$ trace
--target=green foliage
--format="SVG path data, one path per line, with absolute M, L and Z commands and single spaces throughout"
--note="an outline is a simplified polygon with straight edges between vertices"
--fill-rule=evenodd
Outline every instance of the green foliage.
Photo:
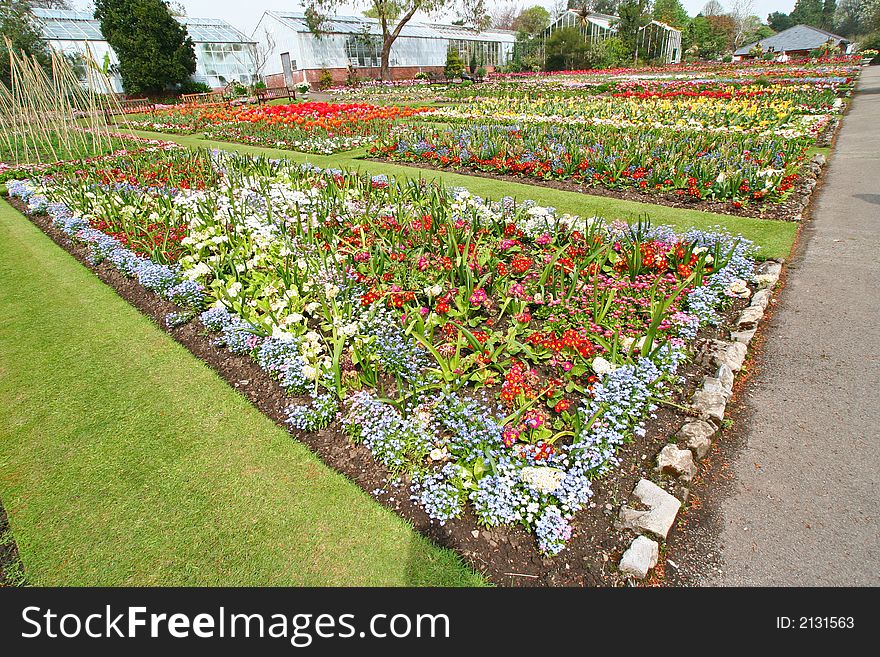
M 574 70 L 612 68 L 627 63 L 631 53 L 621 39 L 615 36 L 593 44 L 588 43 L 577 28 L 566 28 L 554 32 L 546 43 L 546 70 Z
M 464 72 L 464 65 L 460 58 L 457 49 L 450 47 L 447 52 L 447 59 L 444 71 L 446 79 L 458 77 Z
M 767 22 L 770 28 L 776 32 L 779 32 L 787 29 L 791 27 L 795 24 L 792 18 L 787 14 L 780 12 L 774 12 L 768 15 Z
M 177 89 L 177 92 L 181 94 L 187 94 L 208 93 L 212 91 L 212 88 L 208 85 L 202 82 L 198 82 L 193 80 L 186 80 L 181 83 Z
M 794 25 L 802 24 L 817 27 L 821 27 L 823 18 L 823 0 L 797 0 L 790 16 Z
M 686 10 L 680 0 L 655 0 L 653 7 L 653 17 L 654 19 L 680 29 L 685 28 L 690 20 Z
M 317 88 L 322 91 L 328 89 L 333 86 L 334 81 L 333 80 L 332 74 L 327 68 L 322 68 L 319 74 L 319 77 L 317 83 Z
M 514 29 L 519 32 L 529 35 L 535 35 L 539 34 L 549 25 L 551 17 L 549 11 L 540 5 L 536 5 L 522 10 L 514 23 Z
M 171 15 L 168 5 L 162 0 L 96 0 L 95 17 L 100 21 L 102 33 L 119 58 L 119 71 L 126 92 L 140 94 L 157 94 L 185 82 L 196 71 L 196 59 L 192 39 L 188 36 L 186 28 Z
M 545 67 L 547 71 L 570 70 L 575 70 L 587 68 L 586 64 L 589 54 L 589 47 L 580 31 L 576 28 L 572 27 L 554 31 L 545 44 Z
M 35 58 L 43 67 L 49 69 L 50 59 L 48 48 L 42 39 L 29 11 L 29 3 L 24 0 L 1 0 L 0 5 L 0 82 L 9 87 L 11 87 L 9 54 L 2 37 L 7 37 L 11 41 L 13 49 L 19 53 Z
M 632 56 L 636 54 L 639 30 L 651 21 L 650 6 L 649 0 L 622 0 L 617 7 L 618 19 L 615 23 L 617 30 L 617 34 L 623 43 L 629 55 Z
M 732 40 L 727 21 L 719 20 L 729 18 L 725 16 L 705 16 L 699 15 L 690 22 L 683 35 L 683 48 L 690 56 L 702 59 L 716 59 L 728 51 Z

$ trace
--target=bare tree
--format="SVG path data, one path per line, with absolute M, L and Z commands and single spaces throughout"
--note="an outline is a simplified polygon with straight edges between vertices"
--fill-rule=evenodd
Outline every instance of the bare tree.
M 709 0 L 704 6 L 700 12 L 705 16 L 720 16 L 725 14 L 725 9 L 718 0 Z
M 275 49 L 276 42 L 268 29 L 264 29 L 263 40 L 257 42 L 254 48 L 249 51 L 253 71 L 254 83 L 262 79 L 264 70 Z
M 737 47 L 743 44 L 745 35 L 753 29 L 753 22 L 754 9 L 753 0 L 732 0 L 729 16 L 733 19 L 734 25 L 734 46 Z
M 492 26 L 498 29 L 512 30 L 515 29 L 515 22 L 520 13 L 520 6 L 515 2 L 509 2 L 504 4 L 498 4 L 492 14 Z

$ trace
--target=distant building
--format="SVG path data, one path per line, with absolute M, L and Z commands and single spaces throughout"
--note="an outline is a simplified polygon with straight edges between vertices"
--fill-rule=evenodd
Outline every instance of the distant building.
M 345 80 L 351 67 L 362 77 L 379 78 L 381 62 L 382 36 L 379 20 L 364 17 L 344 16 L 329 17 L 322 25 L 320 36 L 316 36 L 307 24 L 303 13 L 265 11 L 252 36 L 268 55 L 263 73 L 268 86 L 299 83 L 303 81 L 316 82 L 324 69 L 328 70 L 337 84 Z M 490 71 L 507 63 L 512 53 L 516 36 L 514 32 L 503 30 L 488 30 L 480 32 L 467 27 L 410 21 L 406 23 L 391 48 L 389 63 L 393 79 L 410 79 L 420 72 L 442 74 L 450 47 L 457 49 L 465 65 L 469 64 L 472 54 L 479 65 Z
M 224 87 L 233 80 L 247 85 L 255 81 L 256 57 L 256 44 L 239 31 L 223 20 L 182 17 L 177 17 L 178 21 L 184 25 L 195 46 L 197 67 L 192 79 L 216 89 Z M 74 11 L 33 8 L 33 13 L 48 45 L 58 52 L 85 55 L 88 51 L 100 66 L 107 64 L 111 83 L 115 91 L 123 92 L 122 81 L 118 73 L 118 58 L 101 33 L 100 24 L 90 13 Z
M 557 30 L 568 28 L 577 28 L 588 42 L 597 43 L 615 36 L 617 32 L 615 22 L 619 19 L 614 16 L 595 12 L 570 9 L 561 14 L 553 23 L 545 29 L 544 38 L 550 37 Z M 637 41 L 640 48 L 652 59 L 657 59 L 670 64 L 680 62 L 682 53 L 682 33 L 677 29 L 658 21 L 653 20 L 639 30 Z
M 854 44 L 845 38 L 815 27 L 804 25 L 797 25 L 756 42 L 745 45 L 735 51 L 734 55 L 735 59 L 748 59 L 754 57 L 753 51 L 759 46 L 764 53 L 776 53 L 782 56 L 783 52 L 789 58 L 799 58 L 808 57 L 810 52 L 828 43 L 841 54 L 848 54 L 852 52 Z

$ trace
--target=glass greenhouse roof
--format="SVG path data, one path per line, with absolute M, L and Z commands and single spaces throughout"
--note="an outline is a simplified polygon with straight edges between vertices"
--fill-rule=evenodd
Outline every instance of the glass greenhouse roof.
M 515 33 L 506 31 L 490 30 L 480 33 L 470 28 L 450 25 L 409 22 L 403 28 L 399 36 L 432 39 L 445 39 L 449 38 L 493 41 L 500 40 L 514 40 Z M 381 25 L 377 19 L 353 16 L 334 16 L 326 19 L 321 27 L 324 32 L 332 34 L 362 34 L 366 32 L 377 36 L 381 35 Z M 311 31 L 307 24 L 303 13 L 291 12 L 273 12 L 268 13 L 298 33 L 307 33 Z
M 31 11 L 41 24 L 44 37 L 49 40 L 88 41 L 104 41 L 99 22 L 90 13 L 75 11 L 40 9 L 35 8 Z M 253 43 L 248 37 L 223 20 L 185 17 L 180 17 L 176 19 L 186 26 L 189 34 L 195 43 Z

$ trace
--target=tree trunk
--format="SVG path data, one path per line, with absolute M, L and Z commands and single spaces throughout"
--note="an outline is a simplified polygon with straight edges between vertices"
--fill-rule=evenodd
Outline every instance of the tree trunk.
M 384 81 L 392 81 L 392 76 L 390 68 L 390 51 L 394 40 L 390 35 L 384 39 L 381 55 L 380 79 Z

